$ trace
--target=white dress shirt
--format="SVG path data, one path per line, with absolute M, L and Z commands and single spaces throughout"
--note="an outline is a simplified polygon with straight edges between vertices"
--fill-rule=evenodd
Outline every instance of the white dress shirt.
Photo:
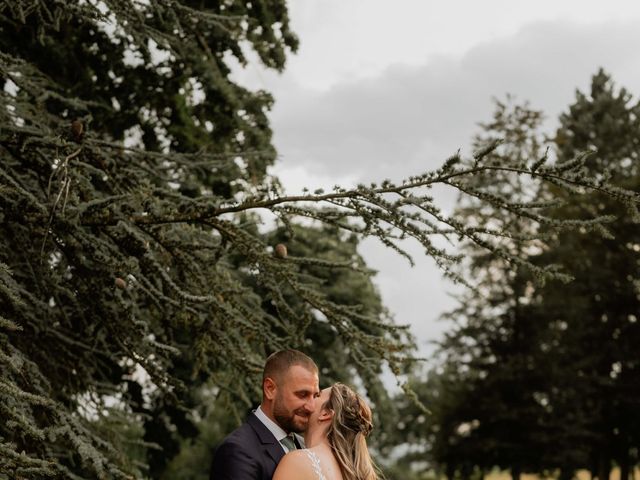
M 253 413 L 267 428 L 274 436 L 278 441 L 286 454 L 289 451 L 286 446 L 282 444 L 281 440 L 289 435 L 276 423 L 267 416 L 262 410 L 260 405 Z

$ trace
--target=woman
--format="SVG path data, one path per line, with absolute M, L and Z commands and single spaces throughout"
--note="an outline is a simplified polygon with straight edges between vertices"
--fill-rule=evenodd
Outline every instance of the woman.
M 317 405 L 321 405 L 310 417 L 305 439 L 307 449 L 294 451 L 286 455 L 279 464 L 272 480 L 378 480 L 379 476 L 368 451 L 366 438 L 372 429 L 371 411 L 363 399 L 346 385 L 337 383 L 331 387 L 322 390 Z

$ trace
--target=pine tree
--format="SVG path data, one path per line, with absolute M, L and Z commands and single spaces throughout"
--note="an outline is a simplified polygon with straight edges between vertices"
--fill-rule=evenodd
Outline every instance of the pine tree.
M 620 466 L 622 478 L 627 478 L 634 462 L 630 458 L 640 439 L 639 399 L 640 371 L 637 361 L 637 344 L 640 340 L 640 328 L 637 324 L 639 263 L 638 247 L 640 236 L 636 212 L 624 210 L 609 198 L 594 192 L 586 198 L 578 199 L 553 190 L 554 194 L 566 198 L 565 206 L 553 213 L 559 217 L 589 217 L 592 213 L 616 215 L 620 220 L 607 227 L 609 235 L 595 235 L 587 231 L 560 234 L 555 237 L 548 252 L 542 256 L 541 262 L 564 260 L 567 270 L 576 279 L 561 290 L 562 298 L 558 298 L 558 291 L 551 288 L 539 291 L 541 306 L 547 306 L 547 315 L 562 319 L 567 325 L 563 340 L 568 353 L 567 364 L 574 365 L 574 374 L 582 379 L 582 386 L 566 409 L 582 408 L 589 419 L 588 426 L 590 435 L 587 445 L 591 454 L 591 471 L 600 478 L 608 479 L 614 461 Z M 638 164 L 638 143 L 640 139 L 640 104 L 623 88 L 618 89 L 608 74 L 601 70 L 593 76 L 589 93 L 577 91 L 575 101 L 560 118 L 560 126 L 555 136 L 560 160 L 565 161 L 581 150 L 592 149 L 596 150 L 585 165 L 591 174 L 637 192 L 640 187 Z
M 538 239 L 533 245 L 517 237 L 505 239 L 504 246 L 525 255 L 539 265 L 562 264 L 564 274 L 574 279 L 567 283 L 536 283 L 526 268 L 511 269 L 500 257 L 488 256 L 474 244 L 463 245 L 470 261 L 464 266 L 479 287 L 462 294 L 459 307 L 447 315 L 455 323 L 442 345 L 445 371 L 428 378 L 440 391 L 430 396 L 421 385 L 416 387 L 434 407 L 432 460 L 454 472 L 496 466 L 511 469 L 515 478 L 522 471 L 558 470 L 562 478 L 571 478 L 577 469 L 588 468 L 599 478 L 608 478 L 614 458 L 626 479 L 632 466 L 632 446 L 637 444 L 637 364 L 633 346 L 638 342 L 636 317 L 637 305 L 637 226 L 635 209 L 625 212 L 618 203 L 596 191 L 580 197 L 552 182 L 533 192 L 544 213 L 557 221 L 590 218 L 593 214 L 617 216 L 618 220 L 606 226 L 559 231 L 543 226 L 543 232 L 531 232 L 532 225 L 515 216 L 503 215 L 473 200 L 462 199 L 460 212 L 477 224 L 513 221 L 521 227 L 517 230 Z M 617 92 L 610 78 L 602 71 L 593 77 L 590 96 L 577 91 L 576 102 L 562 118 L 556 137 L 559 165 L 570 165 L 583 151 L 597 151 L 584 158 L 582 173 L 637 191 L 636 151 L 638 107 L 623 88 Z M 540 154 L 528 149 L 539 145 L 533 128 L 540 117 L 519 107 L 510 110 L 498 102 L 494 123 L 484 125 L 491 143 L 499 135 L 513 139 L 500 164 L 518 165 L 522 157 Z M 514 201 L 532 194 L 531 183 L 511 182 L 507 194 Z M 491 184 L 496 189 L 506 189 L 502 183 L 494 184 L 489 178 L 475 177 L 477 184 Z M 474 428 L 460 434 L 460 425 Z M 490 134 L 494 128 L 504 133 Z
M 523 472 L 539 471 L 546 444 L 541 438 L 540 423 L 543 409 L 536 401 L 536 394 L 544 388 L 543 370 L 534 370 L 535 350 L 542 335 L 527 310 L 527 293 L 534 281 L 526 265 L 512 265 L 508 257 L 488 254 L 478 243 L 466 242 L 460 245 L 467 259 L 461 266 L 467 278 L 473 279 L 473 287 L 458 296 L 458 307 L 444 316 L 453 323 L 439 347 L 443 357 L 441 373 L 431 372 L 427 386 L 417 389 L 428 396 L 424 399 L 436 412 L 429 420 L 434 431 L 431 461 L 448 471 L 449 479 L 458 471 L 466 477 L 476 467 L 486 471 L 496 467 L 511 470 L 515 479 Z M 521 168 L 532 158 L 537 159 L 538 168 L 547 158 L 540 130 L 543 115 L 526 104 L 520 105 L 510 95 L 505 101 L 494 100 L 496 107 L 491 122 L 481 124 L 482 129 L 473 142 L 477 152 L 490 147 L 504 139 L 504 143 L 493 149 L 483 161 L 490 164 Z M 501 204 L 493 208 L 476 198 L 461 196 L 456 211 L 470 225 L 515 233 L 501 239 L 501 250 L 518 257 L 523 257 L 544 247 L 544 238 L 536 229 L 538 225 Z M 530 179 L 487 172 L 474 176 L 472 185 L 513 204 L 531 204 L 540 210 L 553 206 L 553 200 L 539 196 L 537 184 Z M 430 396 L 425 390 L 434 387 L 440 390 Z
M 478 165 L 467 166 L 455 155 L 440 168 L 405 180 L 286 196 L 266 170 L 275 158 L 267 115 L 273 99 L 265 92 L 247 90 L 230 80 L 231 63 L 246 64 L 250 48 L 268 68 L 284 69 L 286 52 L 297 48 L 283 0 L 209 2 L 151 0 L 147 2 L 121 0 L 50 2 L 42 0 L 0 1 L 0 76 L 3 86 L 0 113 L 0 242 L 0 413 L 0 474 L 13 478 L 129 478 L 150 475 L 148 453 L 164 440 L 158 427 L 166 419 L 190 429 L 184 419 L 194 405 L 194 387 L 209 385 L 211 394 L 230 405 L 252 403 L 265 354 L 284 347 L 304 347 L 312 328 L 325 321 L 344 347 L 353 375 L 370 378 L 385 363 L 398 374 L 413 352 L 406 331 L 376 309 L 366 310 L 318 287 L 317 269 L 356 271 L 353 261 L 285 255 L 260 224 L 273 221 L 278 229 L 295 229 L 295 223 L 336 229 L 338 238 L 373 236 L 408 258 L 401 240 L 409 237 L 419 242 L 451 278 L 462 280 L 452 267 L 460 257 L 434 245 L 434 236 L 468 239 L 517 265 L 526 262 L 499 247 L 506 232 L 467 226 L 464 221 L 440 211 L 428 191 L 435 185 L 445 185 L 540 223 L 556 226 L 556 222 L 537 214 L 535 205 L 520 204 L 466 185 L 470 177 L 484 171 L 525 175 L 575 191 L 601 190 L 636 208 L 634 193 L 614 190 L 581 174 L 582 160 L 544 168 L 535 160 L 516 168 L 482 163 L 490 149 L 477 155 Z M 596 217 L 572 223 L 589 227 L 604 220 Z M 529 267 L 542 279 L 550 272 L 532 263 Z

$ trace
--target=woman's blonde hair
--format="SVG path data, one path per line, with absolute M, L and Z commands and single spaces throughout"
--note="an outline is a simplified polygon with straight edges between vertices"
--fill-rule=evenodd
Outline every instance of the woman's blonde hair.
M 364 399 L 347 386 L 341 383 L 337 383 L 332 386 L 329 399 L 321 408 L 333 411 L 333 417 L 327 433 L 330 446 L 340 466 L 343 480 L 376 480 L 380 478 L 378 470 L 371 458 L 367 447 L 366 438 L 372 430 L 372 416 L 371 411 Z

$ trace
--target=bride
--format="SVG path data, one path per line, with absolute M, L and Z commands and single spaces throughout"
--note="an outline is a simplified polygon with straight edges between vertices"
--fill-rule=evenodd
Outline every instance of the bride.
M 321 406 L 311 414 L 305 436 L 306 449 L 293 451 L 285 456 L 276 469 L 273 480 L 378 480 L 379 476 L 368 451 L 366 439 L 372 428 L 370 409 L 363 399 L 346 385 L 338 383 L 322 391 L 316 403 Z

